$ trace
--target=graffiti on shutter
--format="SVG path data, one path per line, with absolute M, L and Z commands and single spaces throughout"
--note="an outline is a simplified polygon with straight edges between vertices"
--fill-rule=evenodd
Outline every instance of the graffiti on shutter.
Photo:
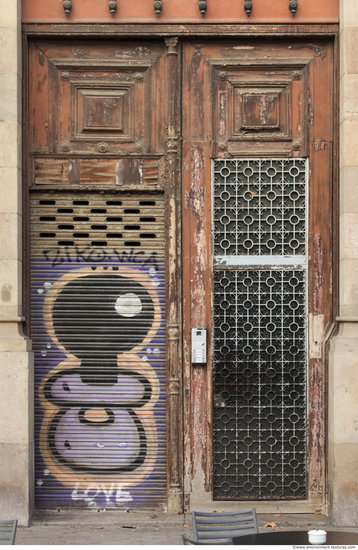
M 32 197 L 31 239 L 32 245 L 32 334 L 35 356 L 36 410 L 35 420 L 36 437 L 36 498 L 38 507 L 86 506 L 100 508 L 143 506 L 148 500 L 152 506 L 164 502 L 166 493 L 165 454 L 165 435 L 164 260 L 164 245 L 163 238 L 164 212 L 162 195 L 114 195 L 110 193 L 58 193 L 54 194 L 34 193 Z

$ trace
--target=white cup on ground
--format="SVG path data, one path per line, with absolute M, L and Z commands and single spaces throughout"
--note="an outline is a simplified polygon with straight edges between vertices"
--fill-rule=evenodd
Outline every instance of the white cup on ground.
M 322 530 L 310 530 L 308 533 L 308 538 L 310 543 L 313 544 L 324 544 L 326 541 L 327 535 L 326 531 Z

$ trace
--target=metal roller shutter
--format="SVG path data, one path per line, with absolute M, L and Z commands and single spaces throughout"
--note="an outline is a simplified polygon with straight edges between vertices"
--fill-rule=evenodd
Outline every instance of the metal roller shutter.
M 31 268 L 32 336 L 35 358 L 36 499 L 38 508 L 58 508 L 79 507 L 104 508 L 156 506 L 166 501 L 166 465 L 165 324 L 164 204 L 162 195 L 60 192 L 49 194 L 34 192 L 31 203 Z

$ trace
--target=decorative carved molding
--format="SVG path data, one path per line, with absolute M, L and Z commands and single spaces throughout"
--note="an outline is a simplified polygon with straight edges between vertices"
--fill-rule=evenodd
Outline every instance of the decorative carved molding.
M 61 150 L 64 152 L 69 152 L 70 150 L 70 143 L 67 141 L 63 141 L 61 144 Z
M 66 16 L 69 16 L 71 14 L 72 8 L 72 1 L 70 0 L 63 0 L 63 8 Z
M 172 37 L 174 38 L 169 38 L 165 39 L 165 43 L 167 48 L 167 54 L 170 55 L 177 55 L 178 53 L 178 38 L 176 37 Z
M 171 152 L 171 153 L 179 151 L 178 150 L 178 137 L 176 136 L 168 135 L 167 138 L 166 142 L 167 146 L 167 152 Z
M 111 15 L 114 16 L 117 10 L 117 0 L 109 0 L 108 4 L 108 8 Z
M 245 0 L 244 3 L 244 9 L 248 18 L 251 14 L 252 10 L 252 0 Z
M 177 91 L 175 85 L 177 70 L 178 70 L 177 66 L 178 44 L 179 42 L 177 37 L 173 37 L 165 39 L 166 49 L 167 47 L 168 62 L 168 78 L 170 83 L 169 86 L 169 95 L 170 99 L 169 104 L 171 107 L 168 114 L 168 122 L 166 140 L 166 149 L 168 153 L 176 153 L 178 150 L 178 136 L 176 120 L 177 120 L 177 105 L 175 98 Z
M 298 6 L 298 1 L 296 0 L 290 0 L 288 8 L 292 15 L 293 17 L 296 14 Z
M 168 513 L 182 513 L 183 507 L 183 498 L 182 477 L 183 467 L 182 458 L 183 454 L 182 443 L 182 389 L 181 384 L 182 368 L 181 345 L 181 311 L 180 306 L 181 298 L 180 257 L 178 251 L 180 244 L 181 226 L 180 203 L 180 189 L 178 177 L 179 121 L 179 95 L 178 76 L 179 70 L 178 47 L 178 37 L 165 38 L 167 61 L 168 98 L 166 126 L 166 157 L 165 162 L 166 194 L 166 204 L 167 220 L 169 237 L 166 244 L 168 289 L 167 294 L 167 351 L 168 413 L 167 447 L 168 451 Z
M 168 389 L 169 396 L 170 395 L 174 395 L 179 396 L 180 392 L 180 380 L 177 378 L 173 378 L 169 380 Z
M 207 4 L 206 0 L 199 0 L 198 4 L 200 12 L 203 17 L 206 15 L 207 9 Z
M 154 6 L 153 4 L 155 14 L 159 17 L 161 15 L 162 9 L 162 1 L 160 0 L 154 0 Z
M 179 339 L 179 325 L 171 325 L 167 327 L 168 341 L 178 341 Z
M 101 142 L 97 144 L 97 148 L 98 152 L 102 153 L 106 153 L 108 151 L 109 147 L 107 143 L 105 142 Z

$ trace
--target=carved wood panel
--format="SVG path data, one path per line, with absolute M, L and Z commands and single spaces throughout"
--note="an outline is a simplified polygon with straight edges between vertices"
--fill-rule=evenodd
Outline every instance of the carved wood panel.
M 219 59 L 210 60 L 210 64 L 213 68 L 212 75 L 212 83 L 216 98 L 213 115 L 213 126 L 218 129 L 217 154 L 224 151 L 233 156 L 240 154 L 286 155 L 299 151 L 303 154 L 307 154 L 307 134 L 304 121 L 307 119 L 309 107 L 305 95 L 307 84 L 307 72 L 306 67 L 310 60 L 303 57 L 295 59 L 289 59 L 280 52 L 272 50 L 265 54 L 255 48 L 257 55 L 250 60 L 250 51 L 244 50 L 245 56 L 239 51 L 232 50 L 228 64 Z
M 164 151 L 164 122 L 167 108 L 165 102 L 159 99 L 165 97 L 165 67 L 163 59 L 164 46 L 156 45 L 128 43 L 117 46 L 115 42 L 101 44 L 101 48 L 95 43 L 75 43 L 65 47 L 40 42 L 32 46 L 32 58 L 30 92 L 36 94 L 38 104 L 35 111 L 30 111 L 31 148 L 34 152 L 49 153 L 72 153 L 97 155 L 122 154 L 145 154 L 151 151 L 159 153 Z

